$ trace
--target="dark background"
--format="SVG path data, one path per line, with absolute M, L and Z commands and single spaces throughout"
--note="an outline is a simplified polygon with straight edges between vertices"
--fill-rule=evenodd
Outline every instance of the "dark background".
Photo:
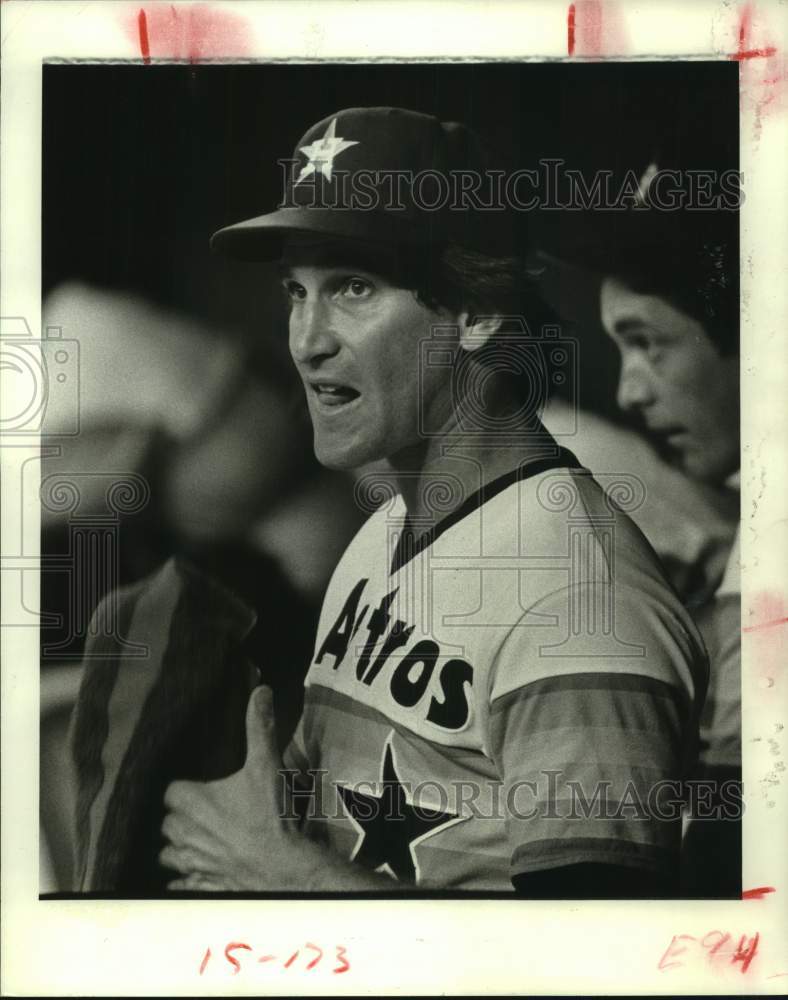
M 540 158 L 555 157 L 589 175 L 595 169 L 642 172 L 648 162 L 678 159 L 687 166 L 738 168 L 738 64 L 729 62 L 576 64 L 267 64 L 236 66 L 45 65 L 44 69 L 43 142 L 43 293 L 67 278 L 140 293 L 158 304 L 175 308 L 265 348 L 266 364 L 278 357 L 287 371 L 281 304 L 264 267 L 225 261 L 211 254 L 207 239 L 220 226 L 272 209 L 281 197 L 281 172 L 276 160 L 288 157 L 308 126 L 343 106 L 399 105 L 470 124 L 489 142 L 504 166 L 534 168 Z M 593 323 L 583 330 L 580 354 L 580 404 L 615 419 L 616 353 Z M 532 241 L 549 243 L 559 213 L 535 212 L 529 220 Z

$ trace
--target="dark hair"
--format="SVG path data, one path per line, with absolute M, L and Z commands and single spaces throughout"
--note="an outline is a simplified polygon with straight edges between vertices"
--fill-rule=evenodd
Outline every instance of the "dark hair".
M 675 252 L 668 247 L 662 247 L 645 257 L 635 255 L 628 261 L 621 260 L 610 270 L 636 293 L 657 295 L 699 322 L 722 356 L 734 356 L 739 354 L 739 282 L 738 261 L 730 242 L 710 240 L 691 248 Z
M 536 280 L 521 256 L 494 256 L 454 244 L 449 244 L 401 256 L 399 281 L 412 290 L 423 306 L 436 311 L 443 308 L 455 313 L 467 310 L 472 317 L 499 317 L 503 320 L 497 332 L 470 356 L 460 356 L 460 364 L 477 370 L 480 375 L 492 372 L 507 385 L 512 394 L 536 414 L 547 401 L 548 386 L 553 385 L 551 356 L 544 349 L 543 328 L 548 324 L 555 328 L 558 319 L 542 297 Z
M 399 252 L 397 280 L 405 287 L 412 289 L 424 307 L 437 311 L 443 308 L 455 313 L 466 310 L 474 316 L 519 317 L 530 331 L 536 333 L 542 323 L 555 321 L 555 315 L 543 300 L 533 276 L 520 256 L 494 256 L 454 244 Z

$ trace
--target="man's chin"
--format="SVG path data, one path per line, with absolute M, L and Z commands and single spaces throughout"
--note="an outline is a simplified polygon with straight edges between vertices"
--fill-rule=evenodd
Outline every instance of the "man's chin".
M 714 487 L 721 487 L 732 470 L 727 465 L 720 462 L 715 462 L 711 456 L 696 452 L 685 452 L 680 457 L 680 466 L 687 476 L 703 484 Z
M 692 479 L 706 483 L 714 481 L 714 471 L 711 467 L 706 453 L 688 446 L 687 441 L 671 440 L 664 437 L 659 437 L 653 440 L 655 449 L 662 460 Z
M 337 471 L 352 471 L 373 460 L 376 456 L 370 457 L 360 449 L 349 447 L 345 445 L 322 441 L 315 436 L 314 443 L 314 450 L 317 461 L 326 468 Z

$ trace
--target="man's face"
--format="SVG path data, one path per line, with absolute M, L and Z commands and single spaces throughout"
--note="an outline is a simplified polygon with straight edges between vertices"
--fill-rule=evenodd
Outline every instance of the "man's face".
M 601 315 L 603 326 L 621 351 L 622 365 L 617 400 L 621 408 L 638 416 L 658 445 L 693 477 L 706 482 L 720 484 L 739 467 L 739 375 L 738 358 L 721 356 L 700 323 L 657 296 L 636 293 L 616 278 L 607 278 L 601 289 Z
M 315 454 L 324 466 L 348 470 L 382 458 L 392 459 L 419 444 L 419 405 L 432 426 L 446 421 L 451 415 L 450 368 L 428 368 L 420 373 L 420 342 L 430 337 L 432 324 L 454 322 L 457 318 L 433 312 L 419 302 L 412 291 L 398 286 L 393 278 L 393 253 L 381 248 L 343 241 L 289 238 L 283 255 L 281 279 L 289 300 L 289 348 L 304 385 L 313 426 Z

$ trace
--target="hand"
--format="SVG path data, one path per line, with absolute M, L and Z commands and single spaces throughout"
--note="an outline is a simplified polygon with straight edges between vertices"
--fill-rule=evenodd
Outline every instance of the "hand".
M 176 890 L 239 891 L 302 890 L 309 887 L 310 871 L 316 860 L 314 847 L 299 832 L 295 820 L 284 817 L 294 815 L 282 772 L 282 762 L 278 754 L 270 688 L 261 686 L 252 691 L 246 714 L 247 754 L 243 769 L 227 778 L 210 782 L 176 781 L 168 788 L 164 801 L 168 811 L 161 830 L 170 842 L 159 855 L 161 864 L 180 873 L 182 877 L 170 883 L 169 888 Z

